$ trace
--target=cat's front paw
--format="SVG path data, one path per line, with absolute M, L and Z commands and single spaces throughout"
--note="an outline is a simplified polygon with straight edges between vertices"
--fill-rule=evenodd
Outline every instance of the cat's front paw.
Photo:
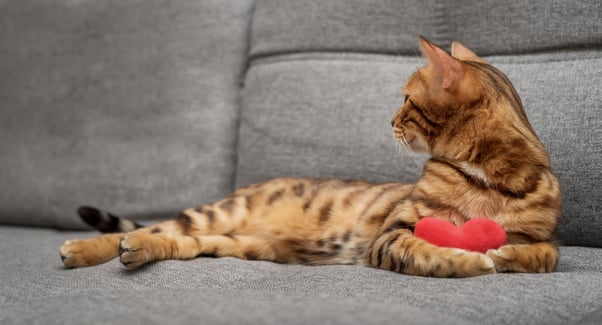
M 491 249 L 486 252 L 486 255 L 490 257 L 493 261 L 498 272 L 504 272 L 513 271 L 512 261 L 516 260 L 516 252 L 514 247 L 509 245 L 505 245 L 497 249 Z
M 506 245 L 494 250 L 490 250 L 486 253 L 493 261 L 498 272 L 516 272 L 537 273 L 552 272 L 555 268 L 558 259 L 558 255 L 555 246 L 548 245 L 547 243 L 540 243 L 539 246 L 535 245 Z
M 120 262 L 125 266 L 129 268 L 135 268 L 147 263 L 153 260 L 149 250 L 144 247 L 143 242 L 144 236 L 127 235 L 119 242 L 119 252 Z
M 461 249 L 451 249 L 453 258 L 453 262 L 455 273 L 454 277 L 468 277 L 473 276 L 488 275 L 497 273 L 495 265 L 491 258 L 486 255 L 481 253 L 468 251 Z

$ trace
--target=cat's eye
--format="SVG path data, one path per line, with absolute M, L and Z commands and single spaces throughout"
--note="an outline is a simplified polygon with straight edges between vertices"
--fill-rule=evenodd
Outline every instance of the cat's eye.
M 409 95 L 405 95 L 404 104 L 409 100 Z

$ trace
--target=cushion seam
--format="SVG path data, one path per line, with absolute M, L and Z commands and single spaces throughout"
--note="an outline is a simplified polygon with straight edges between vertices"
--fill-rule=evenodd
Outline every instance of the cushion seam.
M 403 55 L 372 52 L 338 51 L 299 51 L 297 52 L 284 52 L 250 60 L 249 68 L 262 65 L 269 64 L 286 62 L 319 61 L 346 61 L 350 62 L 354 61 L 375 62 L 373 61 L 390 62 L 402 62 L 402 60 L 414 59 L 421 60 L 421 57 L 412 55 Z M 602 57 L 590 57 L 580 58 L 576 57 L 566 58 L 555 58 L 548 60 L 537 60 L 526 62 L 494 62 L 494 64 L 508 64 L 519 65 L 562 62 L 589 61 L 600 60 Z M 506 55 L 484 56 L 485 59 L 507 58 L 513 56 L 521 58 L 527 57 L 531 55 L 541 55 L 541 53 L 529 53 L 527 54 Z M 562 53 L 563 51 L 545 52 L 548 53 Z M 594 53 L 599 51 L 586 51 Z M 575 53 L 581 51 L 569 51 Z

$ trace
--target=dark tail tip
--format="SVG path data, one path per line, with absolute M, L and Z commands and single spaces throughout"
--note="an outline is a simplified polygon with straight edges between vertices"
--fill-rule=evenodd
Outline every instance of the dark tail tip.
M 85 223 L 94 228 L 102 232 L 119 232 L 119 218 L 111 214 L 90 206 L 82 206 L 78 208 L 77 212 L 80 217 Z
M 133 221 L 113 215 L 109 213 L 90 206 L 82 206 L 78 208 L 77 213 L 85 223 L 98 230 L 104 233 L 125 232 L 129 232 L 139 228 L 142 228 L 143 226 Z

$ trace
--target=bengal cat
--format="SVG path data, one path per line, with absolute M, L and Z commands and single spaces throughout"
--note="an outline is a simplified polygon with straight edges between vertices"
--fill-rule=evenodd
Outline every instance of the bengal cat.
M 379 184 L 357 181 L 281 178 L 241 188 L 220 201 L 184 211 L 174 220 L 142 228 L 132 222 L 89 207 L 81 207 L 79 212 L 83 219 L 100 230 L 110 232 L 91 239 L 67 241 L 59 248 L 65 267 L 81 267 L 99 264 L 119 256 L 121 262 L 130 269 L 154 261 L 170 259 L 192 259 L 199 256 L 234 257 L 245 259 L 314 265 L 335 264 L 360 264 L 413 275 L 444 277 L 464 277 L 506 272 L 553 272 L 559 255 L 554 239 L 555 230 L 561 211 L 561 197 L 558 181 L 551 171 L 548 155 L 528 121 L 518 94 L 505 75 L 459 43 L 453 43 L 451 55 L 421 37 L 420 45 L 427 64 L 412 75 L 403 89 L 405 100 L 391 121 L 395 138 L 413 151 L 429 152 L 431 156 L 416 184 L 383 183 Z M 484 254 L 452 248 L 437 247 L 413 235 L 414 224 L 425 215 L 447 219 L 458 225 L 474 217 L 487 217 L 501 225 L 507 233 L 508 244 Z

